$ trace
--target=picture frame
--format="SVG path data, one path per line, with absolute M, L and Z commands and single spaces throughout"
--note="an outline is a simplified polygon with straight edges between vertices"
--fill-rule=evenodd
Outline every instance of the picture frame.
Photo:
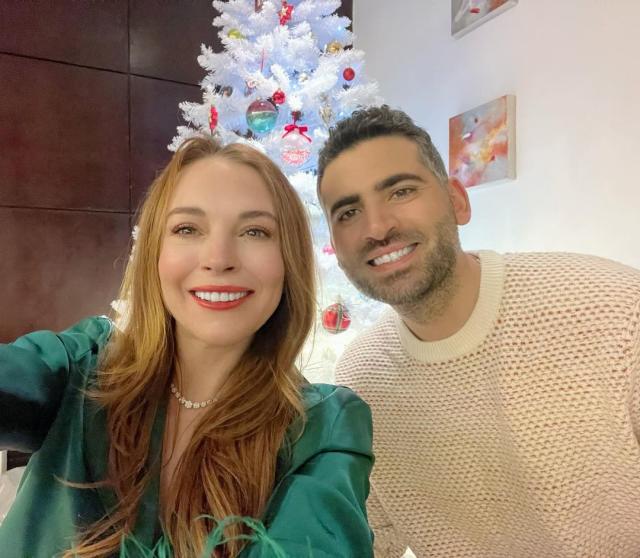
M 518 0 L 451 0 L 451 33 L 453 37 L 459 38 L 476 28 L 499 15 L 505 11 L 517 5 Z
M 515 95 L 505 95 L 449 119 L 449 176 L 458 179 L 466 189 L 488 183 L 516 178 L 516 147 L 515 120 L 516 100 Z

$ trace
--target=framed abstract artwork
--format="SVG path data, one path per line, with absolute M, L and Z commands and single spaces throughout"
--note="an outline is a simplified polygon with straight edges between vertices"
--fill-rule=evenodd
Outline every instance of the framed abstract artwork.
M 451 0 L 451 33 L 454 37 L 458 38 L 498 15 L 508 9 L 513 7 L 517 4 L 518 0 Z
M 506 95 L 449 119 L 449 175 L 459 180 L 467 188 L 487 183 L 516 177 L 515 156 L 515 95 Z

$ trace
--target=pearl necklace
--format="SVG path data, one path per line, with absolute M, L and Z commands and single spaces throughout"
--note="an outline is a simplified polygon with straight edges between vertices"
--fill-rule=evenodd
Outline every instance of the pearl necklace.
M 216 398 L 209 399 L 205 401 L 201 402 L 196 402 L 186 399 L 178 390 L 173 381 L 170 386 L 170 390 L 174 397 L 178 400 L 179 404 L 183 406 L 188 409 L 192 408 L 197 409 L 206 407 L 214 402 Z

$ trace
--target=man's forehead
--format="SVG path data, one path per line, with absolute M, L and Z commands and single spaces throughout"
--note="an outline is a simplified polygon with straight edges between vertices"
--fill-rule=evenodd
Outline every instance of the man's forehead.
M 369 163 L 376 162 L 386 162 L 395 160 L 399 156 L 408 161 L 419 162 L 419 152 L 417 144 L 410 139 L 402 136 L 390 135 L 392 136 L 382 136 L 363 140 L 346 149 L 328 165 L 330 166 L 334 163 L 346 162 L 350 163 L 359 162 Z
M 366 188 L 374 188 L 377 183 L 392 175 L 411 173 L 416 174 L 430 173 L 421 160 L 417 144 L 407 138 L 396 136 L 384 136 L 363 141 L 347 149 L 327 165 L 319 189 L 321 200 L 326 201 L 327 196 L 344 195 L 346 190 Z

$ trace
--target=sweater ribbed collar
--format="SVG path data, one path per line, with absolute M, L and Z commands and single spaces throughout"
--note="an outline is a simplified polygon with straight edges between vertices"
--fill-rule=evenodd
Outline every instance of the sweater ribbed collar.
M 463 327 L 450 337 L 438 341 L 428 342 L 418 339 L 403 322 L 399 315 L 394 312 L 396 326 L 404 349 L 416 360 L 426 363 L 440 362 L 458 358 L 473 351 L 483 342 L 491 331 L 497 319 L 502 296 L 504 279 L 504 260 L 501 254 L 491 251 L 481 251 L 473 253 L 479 257 L 481 265 L 481 274 L 480 287 L 478 299 L 472 313 Z

